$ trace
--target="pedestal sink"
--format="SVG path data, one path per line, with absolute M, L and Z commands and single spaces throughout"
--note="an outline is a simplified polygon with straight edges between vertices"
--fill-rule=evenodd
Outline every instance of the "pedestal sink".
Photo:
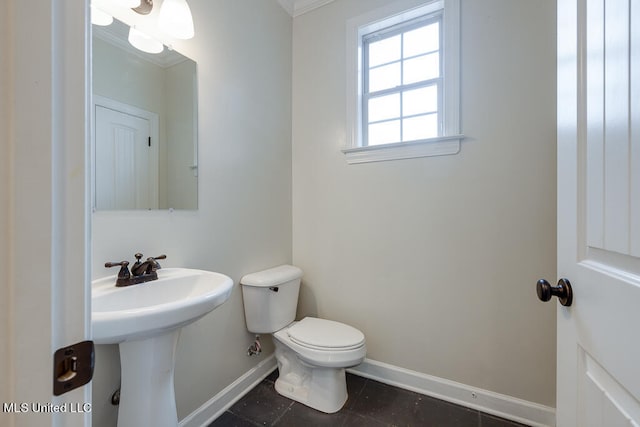
M 181 327 L 193 322 L 205 315 L 226 301 L 231 293 L 233 281 L 223 274 L 195 269 L 165 268 L 158 271 L 158 280 L 126 287 L 115 287 L 116 276 L 112 276 L 92 281 L 92 319 L 93 339 L 96 344 L 119 344 L 121 364 L 121 393 L 117 427 L 136 427 L 143 426 L 176 427 L 178 423 L 173 380 L 175 351 Z

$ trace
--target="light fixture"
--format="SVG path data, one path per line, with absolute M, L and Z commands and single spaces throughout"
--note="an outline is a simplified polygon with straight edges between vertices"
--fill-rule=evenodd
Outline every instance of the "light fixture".
M 164 0 L 160 9 L 158 21 L 160 29 L 172 37 L 180 39 L 191 39 L 194 35 L 194 26 L 191 12 L 186 0 Z
M 128 39 L 129 43 L 138 49 L 145 52 L 154 54 L 162 52 L 164 48 L 163 44 L 159 41 L 152 38 L 140 31 L 133 27 L 131 27 L 129 33 Z
M 113 21 L 113 17 L 101 10 L 91 5 L 91 23 L 95 25 L 106 26 L 110 25 Z
M 153 0 L 143 0 L 139 2 L 141 3 L 138 7 L 132 8 L 132 10 L 139 14 L 143 15 L 147 15 L 150 14 L 153 8 Z
M 115 0 L 115 4 L 116 3 L 120 6 L 128 8 L 135 8 L 139 6 L 140 6 L 141 0 Z

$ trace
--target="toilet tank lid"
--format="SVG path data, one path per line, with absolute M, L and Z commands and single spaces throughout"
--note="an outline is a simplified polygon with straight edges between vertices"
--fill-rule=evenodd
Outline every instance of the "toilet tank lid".
M 260 287 L 270 287 L 279 285 L 289 281 L 301 278 L 303 274 L 302 270 L 297 267 L 289 265 L 282 265 L 273 268 L 245 275 L 240 281 L 241 285 Z

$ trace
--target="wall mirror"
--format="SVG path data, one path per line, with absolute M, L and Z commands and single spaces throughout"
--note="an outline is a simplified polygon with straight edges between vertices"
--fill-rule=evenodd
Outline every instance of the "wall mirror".
M 196 62 L 167 47 L 160 54 L 147 54 L 131 46 L 127 39 L 130 27 L 115 19 L 110 26 L 93 26 L 93 67 L 92 71 L 93 97 L 93 162 L 92 166 L 93 206 L 95 210 L 170 209 L 197 210 L 197 182 L 198 178 L 197 143 L 197 85 Z

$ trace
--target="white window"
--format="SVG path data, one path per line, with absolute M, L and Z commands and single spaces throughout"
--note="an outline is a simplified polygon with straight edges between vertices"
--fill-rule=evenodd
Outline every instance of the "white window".
M 461 136 L 459 128 L 459 0 L 438 0 L 410 10 L 402 10 L 402 1 L 348 21 L 347 27 L 348 99 L 347 109 L 350 131 L 347 146 L 343 151 L 349 163 L 356 163 L 459 153 Z

